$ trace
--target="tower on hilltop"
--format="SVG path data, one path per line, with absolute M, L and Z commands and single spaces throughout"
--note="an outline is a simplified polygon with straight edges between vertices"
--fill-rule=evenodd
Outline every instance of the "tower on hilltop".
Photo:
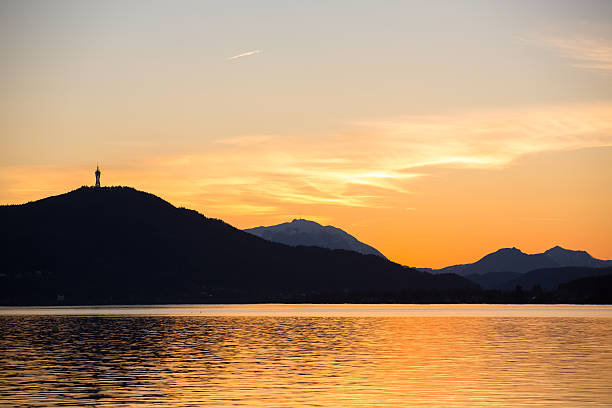
M 95 185 L 95 187 L 100 187 L 100 177 L 101 173 L 99 169 L 99 168 L 98 164 L 95 173 L 96 180 Z

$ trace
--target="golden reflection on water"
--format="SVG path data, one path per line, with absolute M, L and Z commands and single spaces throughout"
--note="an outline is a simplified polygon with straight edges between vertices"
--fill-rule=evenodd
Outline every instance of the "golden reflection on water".
M 397 307 L 377 314 L 360 306 L 341 306 L 341 316 L 330 313 L 311 316 L 312 306 L 293 306 L 290 313 L 268 311 L 262 315 L 249 315 L 256 306 L 237 307 L 234 315 L 204 315 L 185 313 L 179 315 L 105 314 L 106 309 L 98 309 L 100 315 L 0 315 L 0 406 L 210 406 L 293 407 L 297 406 L 364 407 L 544 406 L 549 407 L 608 406 L 612 403 L 612 321 L 607 307 L 587 309 L 587 315 L 573 315 L 560 306 L 554 316 L 521 315 L 514 308 L 511 316 L 480 315 L 472 312 L 462 315 L 398 315 Z M 353 315 L 342 315 L 348 307 Z

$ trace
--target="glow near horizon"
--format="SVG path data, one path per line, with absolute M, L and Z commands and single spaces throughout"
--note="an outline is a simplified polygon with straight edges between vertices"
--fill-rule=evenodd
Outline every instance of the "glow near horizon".
M 3 128 L 0 158 L 0 200 L 4 203 L 23 202 L 91 183 L 91 163 L 101 160 L 103 184 L 129 184 L 243 228 L 308 218 L 338 226 L 378 249 L 397 262 L 421 266 L 438 266 L 471 261 L 499 247 L 516 246 L 527 252 L 539 252 L 557 244 L 574 249 L 584 249 L 601 258 L 612 258 L 611 178 L 612 170 L 612 52 L 611 7 L 603 2 L 585 2 L 580 6 L 556 2 L 524 3 L 493 7 L 481 2 L 386 5 L 377 7 L 355 4 L 348 13 L 341 5 L 243 6 L 227 9 L 184 2 L 177 5 L 110 2 L 105 6 L 84 7 L 75 2 L 58 2 L 54 7 L 32 2 L 5 2 L 0 16 L 3 55 L 8 56 L 0 81 L 8 92 L 1 99 Z M 227 57 L 228 51 L 244 49 L 250 43 L 275 52 L 263 54 L 257 49 Z M 565 185 L 552 186 L 561 174 Z

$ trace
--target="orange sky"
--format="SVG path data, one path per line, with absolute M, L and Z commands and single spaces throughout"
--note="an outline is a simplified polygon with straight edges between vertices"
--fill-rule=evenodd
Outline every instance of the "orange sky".
M 473 261 L 501 247 L 516 246 L 526 252 L 541 252 L 555 245 L 590 251 L 593 256 L 612 260 L 612 51 L 611 5 L 596 1 L 573 4 L 553 2 L 519 2 L 494 6 L 484 2 L 448 2 L 385 4 L 283 5 L 270 2 L 229 7 L 178 2 L 173 5 L 113 2 L 92 6 L 70 1 L 47 4 L 9 1 L 0 6 L 0 49 L 6 60 L 0 71 L 0 195 L 0 203 L 22 203 L 92 183 L 96 161 L 101 163 L 103 185 L 130 185 L 243 228 L 305 218 L 342 228 L 397 262 L 407 265 L 437 267 Z

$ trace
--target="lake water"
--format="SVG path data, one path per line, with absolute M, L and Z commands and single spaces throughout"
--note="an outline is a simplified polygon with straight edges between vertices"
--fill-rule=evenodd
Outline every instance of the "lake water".
M 612 306 L 363 305 L 263 305 L 46 308 L 0 308 L 0 406 L 31 407 L 73 406 L 262 407 L 574 407 L 612 407 Z

